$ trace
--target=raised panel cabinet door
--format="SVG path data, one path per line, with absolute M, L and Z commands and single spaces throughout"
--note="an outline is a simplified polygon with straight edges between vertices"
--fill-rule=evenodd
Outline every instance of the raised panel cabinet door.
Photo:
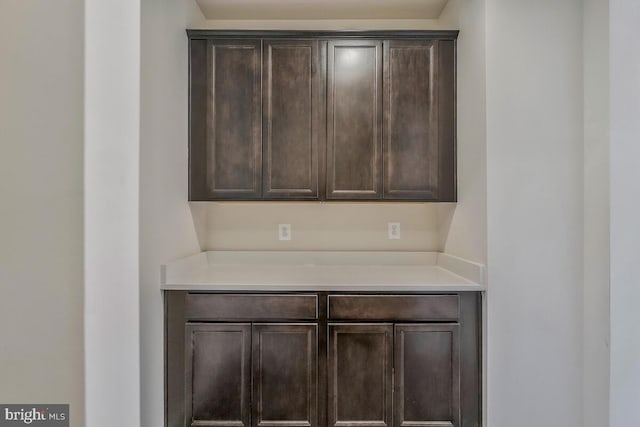
M 460 391 L 459 328 L 458 324 L 395 324 L 395 384 L 394 423 L 395 427 L 460 427 Z
M 455 62 L 455 43 L 451 41 L 421 40 L 390 40 L 384 42 L 384 135 L 383 139 L 384 183 L 384 199 L 455 201 L 455 101 L 454 96 Z
M 335 40 L 328 42 L 327 134 L 327 160 L 326 171 L 327 199 L 364 199 L 374 200 L 382 198 L 382 46 L 382 42 L 371 40 Z
M 250 427 L 251 373 L 250 375 L 251 325 L 247 324 L 186 324 L 186 353 L 185 368 L 186 397 L 185 402 L 186 426 Z
M 262 48 L 260 40 L 193 40 L 191 46 L 191 77 L 190 88 L 191 98 L 190 131 L 190 200 L 256 199 L 261 197 L 262 151 L 262 97 L 261 78 Z
M 318 357 L 317 352 L 317 324 L 253 324 L 253 386 L 252 427 L 317 427 L 317 387 L 318 383 L 317 372 Z
M 317 199 L 319 195 L 319 183 L 320 157 L 324 158 L 325 112 L 325 78 L 326 42 L 315 40 L 264 40 L 263 83 L 263 196 L 267 199 Z
M 329 324 L 328 369 L 328 425 L 332 427 L 391 427 L 392 412 L 392 380 L 393 358 L 392 348 L 393 338 L 393 326 L 389 324 Z

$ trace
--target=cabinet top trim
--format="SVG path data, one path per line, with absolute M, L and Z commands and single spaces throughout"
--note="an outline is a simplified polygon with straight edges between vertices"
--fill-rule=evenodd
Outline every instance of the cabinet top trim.
M 341 31 L 319 30 L 218 30 L 192 29 L 186 29 L 187 34 L 190 39 L 233 38 L 340 38 L 367 39 L 373 38 L 378 39 L 382 38 L 389 39 L 421 39 L 456 40 L 460 30 L 357 30 Z

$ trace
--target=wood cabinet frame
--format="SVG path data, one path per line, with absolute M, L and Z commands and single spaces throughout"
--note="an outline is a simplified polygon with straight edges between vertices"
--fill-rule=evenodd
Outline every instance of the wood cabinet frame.
M 457 198 L 456 184 L 455 53 L 458 31 L 261 31 L 239 30 L 186 30 L 190 41 L 189 75 L 189 201 L 221 200 L 354 201 L 414 201 L 455 202 Z M 354 185 L 336 185 L 334 157 L 336 153 L 336 139 L 332 132 L 335 124 L 333 102 L 337 99 L 332 90 L 332 48 L 350 44 L 377 44 L 376 94 L 373 100 L 374 108 L 372 168 L 360 174 L 343 166 L 343 181 L 354 174 Z M 239 134 L 252 134 L 252 157 L 250 166 L 242 166 L 237 162 L 246 155 L 235 156 L 232 166 L 220 165 L 220 176 L 212 173 L 212 135 L 216 133 L 208 106 L 212 101 L 210 90 L 211 73 L 195 72 L 210 66 L 210 45 L 238 44 L 260 43 L 260 63 L 254 74 L 260 78 L 259 93 L 252 94 L 253 113 L 245 112 L 246 120 L 228 133 L 233 140 Z M 294 151 L 304 152 L 306 157 L 297 163 L 290 162 L 289 155 L 281 152 L 274 161 L 292 165 L 291 173 L 278 174 L 280 167 L 271 165 L 274 144 L 271 135 L 272 126 L 270 80 L 270 50 L 274 45 L 308 45 L 317 51 L 311 60 L 315 72 L 311 79 L 311 99 L 302 108 L 309 108 L 312 130 L 304 149 L 296 146 Z M 417 156 L 399 154 L 407 147 L 417 147 L 411 143 L 393 145 L 387 128 L 398 121 L 391 111 L 391 94 L 387 87 L 392 81 L 389 75 L 389 47 L 425 43 L 433 45 L 430 73 L 437 79 L 436 88 L 428 87 L 436 96 L 428 108 L 428 139 L 417 152 L 430 154 L 423 163 L 411 161 L 403 173 L 402 162 Z M 280 150 L 293 147 L 288 140 L 278 145 Z M 299 135 L 304 131 L 300 128 L 283 134 Z M 216 187 L 215 178 L 226 183 L 226 187 Z M 274 185 L 277 179 L 294 185 Z M 242 153 L 247 151 L 248 143 L 243 143 Z M 306 178 L 291 181 L 293 176 Z M 299 117 L 306 117 L 306 112 L 300 112 Z M 342 126 L 348 134 L 351 128 Z
M 445 331 L 454 334 L 460 347 L 454 352 L 459 364 L 459 413 L 449 425 L 456 427 L 478 427 L 482 425 L 482 391 L 481 368 L 482 364 L 481 347 L 482 340 L 481 325 L 481 292 L 468 292 L 450 293 L 377 293 L 355 292 L 344 293 L 334 292 L 299 292 L 294 295 L 317 297 L 317 319 L 292 320 L 289 314 L 284 318 L 279 318 L 277 314 L 263 316 L 254 322 L 242 321 L 242 325 L 253 324 L 263 328 L 273 325 L 284 330 L 295 330 L 295 325 L 317 325 L 314 329 L 317 333 L 317 409 L 316 413 L 317 427 L 331 427 L 330 410 L 330 379 L 336 377 L 329 372 L 330 324 L 344 327 L 350 325 L 395 325 L 394 329 L 403 328 L 422 328 L 426 331 Z M 189 320 L 188 300 L 202 296 L 231 294 L 222 292 L 212 292 L 164 291 L 165 315 L 165 427 L 184 427 L 188 417 L 185 374 L 189 365 L 185 348 L 188 333 L 195 325 L 204 326 L 205 330 L 211 325 L 213 330 L 224 325 L 239 325 L 238 318 L 245 318 L 241 312 L 233 321 L 226 322 L 214 316 L 215 321 L 205 322 L 196 318 Z M 448 300 L 453 296 L 459 303 L 459 315 L 453 319 L 449 309 L 434 316 L 429 304 L 420 303 L 416 307 L 425 307 L 429 314 L 426 320 L 401 319 L 391 321 L 385 317 L 389 311 L 381 310 L 378 315 L 369 311 L 368 318 L 362 320 L 330 318 L 327 301 L 329 294 L 334 295 L 362 296 L 378 298 L 400 296 L 404 298 L 419 295 L 424 302 L 424 297 L 437 296 L 437 301 Z M 249 293 L 234 293 L 234 295 L 269 296 L 291 294 L 291 292 Z M 390 421 L 394 427 L 400 427 L 397 416 Z M 397 361 L 395 361 L 395 375 L 399 374 Z M 399 349 L 396 344 L 394 351 L 397 359 Z M 433 422 L 424 425 L 441 426 Z M 393 412 L 397 411 L 398 405 L 396 401 Z M 391 345 L 396 340 L 391 336 Z

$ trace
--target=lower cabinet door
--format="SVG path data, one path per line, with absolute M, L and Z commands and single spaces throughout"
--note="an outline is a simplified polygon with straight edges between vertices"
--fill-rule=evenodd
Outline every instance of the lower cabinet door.
M 389 324 L 329 324 L 328 371 L 328 425 L 332 427 L 391 427 L 392 408 L 391 407 L 393 354 L 392 350 L 393 338 L 393 326 Z
M 253 383 L 252 427 L 317 427 L 317 363 L 317 324 L 254 324 L 252 333 Z
M 250 380 L 251 324 L 186 324 L 186 376 L 185 417 L 187 426 L 246 427 L 250 427 Z
M 394 423 L 395 427 L 460 427 L 460 382 L 459 337 L 459 324 L 395 324 L 395 384 Z

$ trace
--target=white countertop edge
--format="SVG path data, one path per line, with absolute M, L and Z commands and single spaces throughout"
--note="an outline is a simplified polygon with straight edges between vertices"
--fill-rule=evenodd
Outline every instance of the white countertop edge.
M 429 291 L 439 292 L 472 291 L 482 291 L 487 289 L 484 283 L 484 265 L 445 253 L 433 252 L 316 251 L 207 251 L 185 257 L 161 266 L 161 289 L 167 290 L 238 291 L 370 291 L 422 292 Z M 360 283 L 293 283 L 281 284 L 252 282 L 246 284 L 219 282 L 208 282 L 200 277 L 196 279 L 199 273 L 211 268 L 217 264 L 225 267 L 234 266 L 241 268 L 252 265 L 274 267 L 281 266 L 285 268 L 288 266 L 312 268 L 335 267 L 365 267 L 371 265 L 399 267 L 405 266 L 422 267 L 432 266 L 441 268 L 449 274 L 459 277 L 461 281 L 453 283 L 408 283 L 396 282 L 385 284 L 367 284 L 365 279 Z
M 409 285 L 396 284 L 390 285 L 370 284 L 335 284 L 329 285 L 307 284 L 288 284 L 284 285 L 262 284 L 252 284 L 248 285 L 234 284 L 221 284 L 184 283 L 182 284 L 167 284 L 162 286 L 162 290 L 195 291 L 214 291 L 225 292 L 229 291 L 236 292 L 244 291 L 253 292 L 259 291 L 270 292 L 286 291 L 291 292 L 384 292 L 392 293 L 399 292 L 443 292 L 486 291 L 485 287 L 478 284 L 433 284 L 417 285 L 413 284 Z

